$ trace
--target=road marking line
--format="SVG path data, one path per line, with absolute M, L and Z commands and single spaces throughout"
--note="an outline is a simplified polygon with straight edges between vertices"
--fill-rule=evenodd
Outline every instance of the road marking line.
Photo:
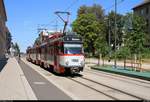
M 34 84 L 39 85 L 45 85 L 47 83 L 43 82 L 33 82 Z

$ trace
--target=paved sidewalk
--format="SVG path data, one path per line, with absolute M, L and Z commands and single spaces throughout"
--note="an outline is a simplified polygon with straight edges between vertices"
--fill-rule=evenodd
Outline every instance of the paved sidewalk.
M 7 62 L 7 63 L 4 67 L 0 73 L 0 100 L 37 100 L 36 96 L 35 95 L 26 78 L 24 75 L 24 74 L 15 58 L 10 58 Z

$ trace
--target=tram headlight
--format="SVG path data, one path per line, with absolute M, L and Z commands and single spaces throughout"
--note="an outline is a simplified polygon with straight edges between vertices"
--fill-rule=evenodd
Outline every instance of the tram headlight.
M 68 66 L 69 65 L 69 61 L 67 61 L 64 63 Z
M 84 66 L 84 61 L 81 61 L 80 65 L 81 63 L 81 66 Z

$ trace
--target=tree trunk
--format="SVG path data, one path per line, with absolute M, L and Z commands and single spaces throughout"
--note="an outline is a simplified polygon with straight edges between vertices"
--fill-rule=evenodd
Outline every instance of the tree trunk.
M 139 67 L 140 71 L 142 71 L 142 67 L 141 69 L 142 65 L 141 54 L 139 51 Z
M 100 66 L 100 55 L 99 53 L 98 60 L 98 66 Z
M 102 54 L 100 54 L 100 60 L 102 60 Z
M 126 69 L 126 58 L 124 58 L 124 69 Z
M 132 61 L 133 57 L 132 59 L 132 53 L 131 56 L 131 67 L 133 71 L 133 65 Z
M 137 54 L 134 54 L 134 68 L 136 72 L 137 66 L 136 67 L 137 63 L 136 65 L 137 61 Z
M 103 60 L 103 67 L 104 65 L 104 58 L 102 58 Z

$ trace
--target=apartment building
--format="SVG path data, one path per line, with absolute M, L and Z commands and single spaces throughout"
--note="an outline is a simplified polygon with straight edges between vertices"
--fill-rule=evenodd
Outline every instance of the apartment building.
M 2 0 L 0 0 L 0 58 L 3 58 L 7 50 L 6 47 L 7 43 L 6 45 L 7 40 L 6 42 L 7 38 L 6 31 L 7 33 L 6 24 L 7 18 L 5 8 L 4 1 Z
M 147 25 L 147 31 L 149 38 L 148 42 L 147 40 L 148 46 L 150 46 L 150 0 L 144 0 L 143 2 L 137 5 L 133 8 L 135 14 L 139 15 L 145 18 Z

